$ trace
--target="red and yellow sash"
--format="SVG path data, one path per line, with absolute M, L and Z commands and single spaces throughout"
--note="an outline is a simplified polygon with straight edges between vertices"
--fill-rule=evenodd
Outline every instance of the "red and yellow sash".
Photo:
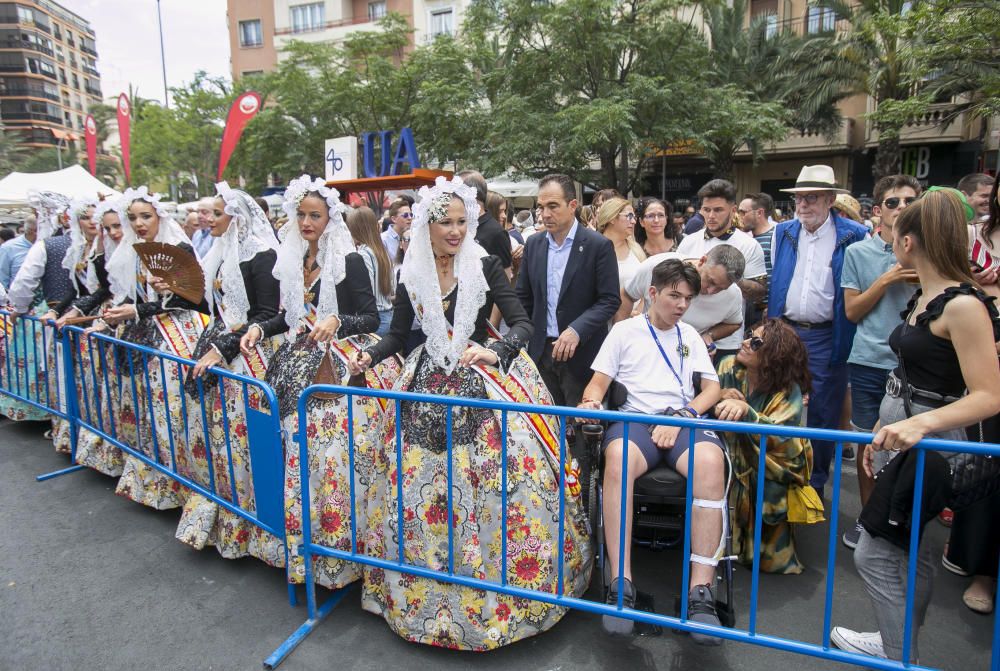
M 361 352 L 364 349 L 354 336 L 338 340 L 331 340 L 329 343 L 329 351 L 337 356 L 347 365 L 350 357 Z M 392 383 L 384 378 L 379 372 L 376 366 L 371 366 L 365 373 L 366 377 L 373 376 L 380 389 L 392 389 Z M 390 402 L 390 399 L 380 398 L 375 398 L 384 413 Z
M 154 322 L 171 352 L 180 357 L 189 359 L 193 356 L 198 337 L 209 321 L 209 316 L 196 311 L 191 311 L 194 326 L 201 326 L 193 334 L 189 333 L 190 329 L 185 329 L 180 319 L 170 312 L 161 313 L 154 316 Z

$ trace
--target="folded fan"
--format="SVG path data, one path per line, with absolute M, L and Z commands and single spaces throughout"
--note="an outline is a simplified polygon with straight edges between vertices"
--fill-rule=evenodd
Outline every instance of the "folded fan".
M 158 277 L 167 284 L 170 291 L 192 303 L 199 304 L 204 299 L 205 287 L 204 271 L 194 255 L 176 246 L 157 242 L 137 243 L 134 248 L 141 262 L 151 275 Z

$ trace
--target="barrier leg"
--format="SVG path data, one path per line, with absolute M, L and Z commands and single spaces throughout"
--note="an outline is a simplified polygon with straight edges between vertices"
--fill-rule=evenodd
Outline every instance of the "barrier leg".
M 287 657 L 329 614 L 353 586 L 353 584 L 342 588 L 333 593 L 329 598 L 316 609 L 315 616 L 308 619 L 271 654 L 263 663 L 263 668 L 269 670 L 277 668 Z
M 69 429 L 71 449 L 70 458 L 73 465 L 69 467 L 37 476 L 36 481 L 41 482 L 61 476 L 83 470 L 84 466 L 75 464 L 79 429 L 78 421 L 79 415 L 78 400 L 76 396 L 75 369 L 72 348 L 72 339 L 68 330 L 64 330 L 62 336 L 63 352 L 63 359 L 61 363 L 63 368 L 63 392 L 66 396 L 66 419 L 69 424 Z M 57 393 L 59 390 L 59 386 L 57 381 Z M 58 370 L 58 362 L 55 369 Z

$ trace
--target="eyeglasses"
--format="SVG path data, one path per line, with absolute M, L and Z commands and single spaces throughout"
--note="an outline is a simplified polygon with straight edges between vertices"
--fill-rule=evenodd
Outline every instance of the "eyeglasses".
M 411 219 L 413 216 L 412 212 L 402 212 L 397 215 L 405 219 Z
M 627 220 L 632 221 L 636 220 L 636 215 L 633 213 L 626 213 L 621 215 L 622 216 Z
M 797 193 L 793 195 L 793 200 L 797 203 L 804 202 L 807 204 L 812 205 L 816 203 L 820 196 L 820 193 L 813 193 L 799 194 Z
M 903 198 L 897 197 L 891 197 L 884 200 L 883 205 L 890 210 L 894 210 L 899 206 L 901 202 L 907 206 L 919 199 L 915 196 L 913 197 L 907 197 Z
M 663 213 L 647 213 L 643 215 L 643 219 L 648 220 L 666 219 L 666 215 Z
M 749 340 L 749 346 L 752 352 L 756 352 L 760 350 L 763 346 L 765 341 L 758 336 L 752 336 Z

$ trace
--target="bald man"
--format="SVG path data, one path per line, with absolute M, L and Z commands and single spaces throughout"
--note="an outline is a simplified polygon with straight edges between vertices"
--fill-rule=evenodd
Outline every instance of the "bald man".
M 192 244 L 199 258 L 205 258 L 212 246 L 213 240 L 210 233 L 213 216 L 214 199 L 206 197 L 198 201 L 196 210 L 198 219 L 198 230 L 192 235 Z
M 194 235 L 200 228 L 200 219 L 197 210 L 192 210 L 188 212 L 183 221 L 182 228 L 189 239 L 192 239 Z

